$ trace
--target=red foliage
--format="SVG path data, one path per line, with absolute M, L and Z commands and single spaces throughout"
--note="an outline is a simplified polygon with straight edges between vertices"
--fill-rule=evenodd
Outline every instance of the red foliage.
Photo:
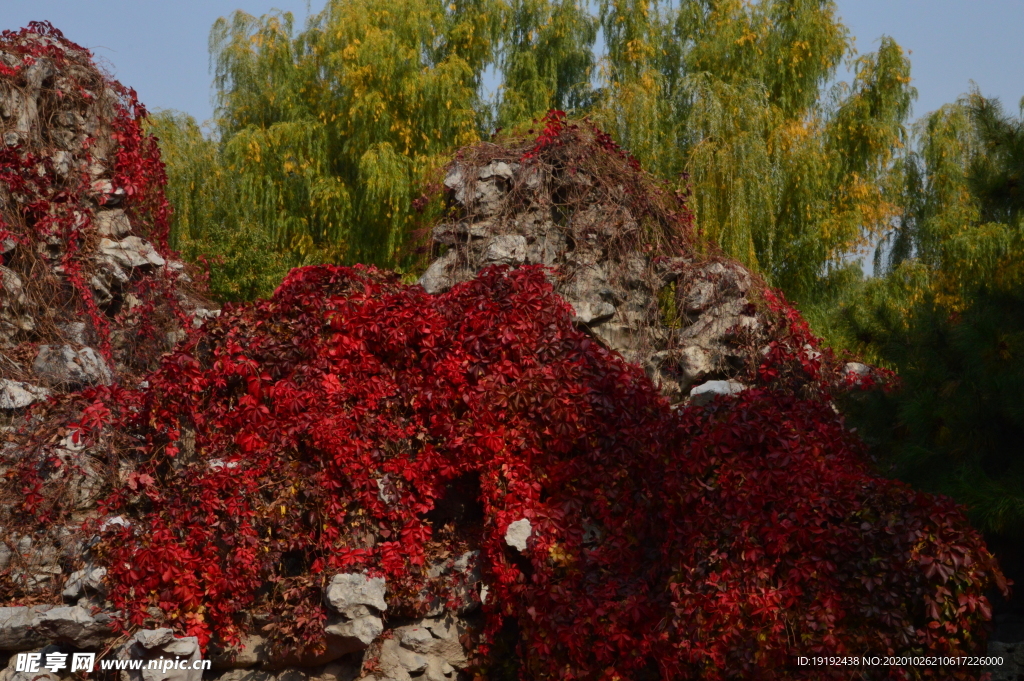
M 387 577 L 390 614 L 422 612 L 424 588 L 439 590 L 454 606 L 455 592 L 427 580 L 425 566 L 441 555 L 478 547 L 490 595 L 483 606 L 487 624 L 478 644 L 482 671 L 506 621 L 515 621 L 524 678 L 828 678 L 828 668 L 794 667 L 796 656 L 818 654 L 961 654 L 980 651 L 988 612 L 983 590 L 1000 576 L 991 555 L 954 505 L 873 476 L 862 462 L 861 446 L 824 398 L 801 399 L 772 381 L 701 408 L 671 409 L 644 375 L 573 327 L 570 310 L 536 268 L 486 270 L 476 279 L 435 298 L 372 269 L 317 267 L 294 270 L 271 300 L 232 308 L 165 360 L 145 393 L 106 389 L 90 391 L 79 427 L 87 442 L 108 419 L 138 447 L 134 472 L 104 504 L 104 513 L 129 518 L 131 526 L 109 526 L 99 550 L 109 569 L 112 597 L 130 625 L 141 625 L 156 606 L 163 621 L 188 634 L 233 640 L 254 609 L 274 613 L 271 628 L 282 645 L 315 645 L 325 620 L 319 588 L 336 572 L 367 570 Z M 479 537 L 443 531 L 425 517 L 452 481 L 478 475 L 484 519 Z M 534 530 L 522 557 L 502 539 L 510 522 L 528 518 Z M 926 678 L 973 678 L 967 668 L 920 670 Z M 769 352 L 760 371 L 770 379 L 774 363 L 792 361 Z M 875 677 L 910 678 L 900 669 L 871 669 Z M 801 340 L 782 314 L 780 337 Z M 777 375 L 814 369 L 785 365 Z
M 58 113 L 88 114 L 99 92 L 107 93 L 113 116 L 100 122 L 95 135 L 109 134 L 114 142 L 115 161 L 109 169 L 113 189 L 125 192 L 120 205 L 131 219 L 136 234 L 155 242 L 159 251 L 166 255 L 170 208 L 164 193 L 166 178 L 155 139 L 143 131 L 141 123 L 147 113 L 132 90 L 102 76 L 91 62 L 91 53 L 67 39 L 47 22 L 34 22 L 19 31 L 3 31 L 0 35 L 0 49 L 22 61 L 15 68 L 0 64 L 0 75 L 16 87 L 24 86 L 25 70 L 42 59 L 49 59 L 58 75 L 40 93 L 39 114 L 31 135 L 17 145 L 0 147 L 0 180 L 9 196 L 7 218 L 0 211 L 0 240 L 11 238 L 27 259 L 42 245 L 60 244 L 57 260 L 47 264 L 74 291 L 73 314 L 88 318 L 99 340 L 98 347 L 107 360 L 116 359 L 132 368 L 145 367 L 158 353 L 166 329 L 157 327 L 170 316 L 177 316 L 180 323 L 189 326 L 173 296 L 177 274 L 167 271 L 160 278 L 136 276 L 126 291 L 145 304 L 112 318 L 98 309 L 89 282 L 96 269 L 92 260 L 96 237 L 92 222 L 95 206 L 105 204 L 111 196 L 90 180 L 89 168 L 97 164 L 107 166 L 107 162 L 92 155 L 98 139 L 88 138 L 70 150 L 71 163 L 64 176 L 55 171 L 56 148 L 50 138 Z M 141 362 L 132 357 L 113 357 L 111 334 L 116 330 L 129 328 L 136 354 L 146 355 Z M 166 302 L 163 316 L 153 313 Z M 106 116 L 106 105 L 97 108 Z

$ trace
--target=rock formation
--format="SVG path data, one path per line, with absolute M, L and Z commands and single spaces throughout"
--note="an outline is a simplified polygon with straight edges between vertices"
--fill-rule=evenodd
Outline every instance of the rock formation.
M 549 132 L 563 135 L 558 149 L 541 153 L 523 142 L 507 147 L 487 143 L 466 151 L 449 165 L 442 185 L 451 208 L 449 218 L 431 230 L 432 252 L 437 255 L 419 281 L 429 293 L 442 292 L 491 265 L 541 265 L 551 268 L 554 287 L 572 306 L 577 324 L 629 360 L 642 365 L 670 399 L 681 402 L 695 385 L 711 380 L 734 378 L 750 367 L 749 349 L 764 338 L 764 320 L 754 303 L 762 282 L 743 267 L 698 243 L 683 199 L 658 188 L 637 186 L 630 159 L 597 132 L 578 125 L 567 126 L 558 116 L 547 119 Z M 646 201 L 653 193 L 658 201 Z
M 70 670 L 44 664 L 88 651 L 116 660 L 209 660 L 210 671 L 180 666 L 121 670 L 121 681 L 453 681 L 485 674 L 551 679 L 569 669 L 581 678 L 678 678 L 703 676 L 717 664 L 741 671 L 756 663 L 780 679 L 791 651 L 842 644 L 946 652 L 978 651 L 987 586 L 1005 586 L 991 555 L 953 506 L 871 475 L 831 399 L 838 391 L 873 383 L 877 372 L 821 351 L 797 314 L 753 275 L 694 236 L 684 198 L 659 189 L 607 136 L 553 114 L 538 138 L 464 149 L 449 168 L 442 189 L 452 209 L 432 233 L 432 261 L 417 287 L 372 269 L 322 266 L 293 270 L 272 299 L 216 312 L 166 245 L 167 209 L 157 148 L 139 125 L 144 112 L 131 91 L 99 74 L 88 53 L 45 24 L 0 36 L 0 416 L 0 674 L 0 681 L 60 681 Z M 950 574 L 970 608 L 925 614 L 924 599 L 940 597 Z M 33 656 L 41 669 L 18 669 L 19 652 Z

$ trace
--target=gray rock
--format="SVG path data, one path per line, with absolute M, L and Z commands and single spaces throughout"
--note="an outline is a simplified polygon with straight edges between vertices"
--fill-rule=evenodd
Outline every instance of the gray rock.
M 84 608 L 77 606 L 67 606 L 50 609 L 39 616 L 35 624 L 35 630 L 51 642 L 64 643 L 80 649 L 96 649 L 102 647 L 108 640 L 112 634 L 109 617 L 101 615 L 94 617 Z
M 91 194 L 99 205 L 108 206 L 116 206 L 120 204 L 125 195 L 124 189 L 119 187 L 115 189 L 111 181 L 107 179 L 101 179 L 91 182 Z
M 381 614 L 388 608 L 385 600 L 386 586 L 385 579 L 378 577 L 372 578 L 362 573 L 336 574 L 324 592 L 324 601 L 339 616 L 330 620 L 325 627 L 327 651 L 311 661 L 315 664 L 330 662 L 350 653 L 366 649 L 384 630 Z
M 450 250 L 431 264 L 417 282 L 431 295 L 439 294 L 451 288 L 455 282 L 453 274 L 458 255 L 455 250 Z
M 110 258 L 121 266 L 129 269 L 134 268 L 162 267 L 167 263 L 156 251 L 150 243 L 136 236 L 130 236 L 119 241 L 115 241 L 107 238 L 101 239 L 99 246 L 100 253 Z
M 5 304 L 12 302 L 19 304 L 24 304 L 25 300 L 23 283 L 19 275 L 8 267 L 0 266 L 0 287 L 5 293 L 4 298 L 0 298 L 0 303 Z
M 8 410 L 21 409 L 29 406 L 33 403 L 46 400 L 52 394 L 48 389 L 27 383 L 5 379 L 0 379 L 0 410 Z
M 348 620 L 341 620 L 327 625 L 324 630 L 327 635 L 328 655 L 320 659 L 321 662 L 331 661 L 349 653 L 364 650 L 384 631 L 383 621 L 380 617 L 365 615 Z
M 97 231 L 101 236 L 116 239 L 121 239 L 129 234 L 132 228 L 129 218 L 125 214 L 123 209 L 100 210 L 95 214 L 94 223 Z
M 867 376 L 871 373 L 871 369 L 868 365 L 858 362 L 849 362 L 844 365 L 845 372 L 849 375 L 851 375 L 856 378 L 861 378 Z
M 385 639 L 381 644 L 378 660 L 378 671 L 383 674 L 384 678 L 396 681 L 406 681 L 411 680 L 413 674 L 422 674 L 427 668 L 429 659 L 425 656 L 402 647 L 393 639 Z
M 609 303 L 602 301 L 595 302 L 579 301 L 570 301 L 575 314 L 573 321 L 583 324 L 588 325 L 598 324 L 611 318 L 615 313 L 615 307 Z
M 25 651 L 40 647 L 46 643 L 45 637 L 34 629 L 41 615 L 54 607 L 49 605 L 40 606 L 0 607 L 0 651 Z
M 386 584 L 384 579 L 380 577 L 373 578 L 361 573 L 336 574 L 325 590 L 325 601 L 339 614 L 349 616 L 355 606 L 366 606 L 382 613 L 388 608 L 384 597 L 386 592 Z
M 186 660 L 189 666 L 202 658 L 197 637 L 175 637 L 172 629 L 141 630 L 117 652 L 117 658 L 124 660 L 130 659 L 147 661 L 157 659 L 173 660 L 177 659 Z M 144 669 L 121 671 L 121 681 L 202 681 L 202 669 Z
M 733 395 L 745 390 L 746 386 L 736 381 L 728 380 L 712 380 L 704 383 L 693 388 L 690 392 L 690 398 L 692 403 L 698 406 L 702 406 L 707 404 L 712 401 L 715 397 Z
M 444 186 L 450 190 L 456 190 L 464 186 L 465 182 L 465 179 L 460 167 L 455 164 L 449 171 L 444 180 Z
M 76 601 L 85 596 L 93 594 L 100 595 L 105 595 L 106 591 L 104 580 L 106 573 L 106 568 L 101 567 L 87 566 L 86 568 L 74 572 L 69 576 L 62 594 L 65 599 Z
M 221 315 L 221 310 L 213 310 L 202 308 L 197 308 L 190 313 L 192 315 L 194 328 L 200 328 L 206 320 L 217 318 Z
M 435 241 L 447 245 L 453 245 L 476 239 L 482 239 L 492 235 L 491 228 L 494 223 L 490 220 L 484 220 L 470 224 L 465 222 L 451 223 L 443 223 L 435 227 L 432 231 L 432 236 Z
M 112 375 L 102 357 L 91 347 L 86 347 L 76 350 L 68 345 L 55 346 L 41 345 L 33 365 L 33 369 L 36 375 L 45 380 L 51 385 L 68 387 L 74 389 L 89 385 L 101 384 L 106 385 L 112 383 Z
M 527 252 L 527 243 L 524 236 L 512 234 L 495 236 L 489 241 L 484 254 L 484 265 L 508 265 L 517 266 L 524 263 Z
M 513 173 L 511 168 L 507 163 L 499 161 L 495 161 L 478 170 L 478 180 L 486 180 L 496 177 L 511 181 L 513 178 Z
M 60 681 L 60 677 L 46 666 L 48 661 L 47 656 L 53 653 L 66 653 L 59 646 L 48 645 L 31 652 L 40 654 L 37 663 L 37 671 L 32 672 L 24 671 L 17 671 L 18 655 L 12 655 L 5 669 L 0 669 L 0 681 Z M 70 663 L 70 656 L 64 660 Z
M 532 526 L 529 520 L 524 518 L 510 523 L 506 530 L 504 537 L 506 543 L 520 552 L 524 552 L 527 548 L 527 541 L 532 533 Z
M 0 241 L 0 254 L 6 254 L 14 250 L 17 245 L 13 238 L 7 237 Z
M 451 617 L 436 619 L 425 619 L 415 624 L 397 628 L 394 632 L 394 639 L 404 648 L 428 657 L 435 657 L 458 669 L 466 668 L 468 661 L 468 657 L 459 640 L 460 635 L 466 631 L 464 623 Z
M 60 324 L 59 327 L 64 334 L 66 340 L 76 344 L 83 345 L 87 345 L 86 336 L 87 326 L 85 322 L 69 322 L 71 323 Z

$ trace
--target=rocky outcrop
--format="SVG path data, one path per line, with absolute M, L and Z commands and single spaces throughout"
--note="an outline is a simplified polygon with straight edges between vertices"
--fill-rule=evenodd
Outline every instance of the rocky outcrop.
M 68 41 L 46 24 L 37 24 L 20 32 L 8 32 L 0 41 L 0 382 L 0 416 L 12 416 L 48 395 L 129 380 L 152 368 L 160 355 L 185 335 L 181 324 L 193 309 L 210 307 L 190 285 L 182 263 L 173 260 L 166 247 L 167 217 L 161 177 L 144 168 L 157 161 L 155 145 L 138 126 L 143 111 L 130 91 L 99 73 L 88 51 Z
M 521 150 L 491 151 L 483 160 L 465 156 L 451 165 L 443 182 L 456 219 L 437 225 L 432 232 L 434 259 L 418 282 L 432 295 L 473 278 L 483 267 L 537 265 L 552 268 L 551 280 L 573 311 L 575 322 L 611 349 L 644 366 L 651 377 L 674 402 L 686 400 L 692 387 L 709 379 L 731 379 L 749 364 L 750 351 L 764 324 L 749 297 L 756 292 L 757 279 L 736 262 L 721 258 L 697 258 L 691 254 L 657 258 L 645 239 L 639 217 L 620 201 L 609 201 L 608 191 L 622 193 L 622 187 L 609 189 L 583 168 L 551 167 L 533 159 L 522 160 Z M 623 240 L 623 232 L 633 233 L 633 240 Z

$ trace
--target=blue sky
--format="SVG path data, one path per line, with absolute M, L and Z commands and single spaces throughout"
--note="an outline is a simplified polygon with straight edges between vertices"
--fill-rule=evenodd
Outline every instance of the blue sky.
M 258 15 L 274 7 L 293 12 L 300 25 L 308 14 L 306 0 L 0 0 L 0 28 L 19 28 L 31 20 L 49 20 L 71 39 L 91 49 L 124 84 L 135 88 L 149 109 L 171 108 L 186 111 L 201 121 L 212 115 L 207 45 L 209 29 L 215 20 L 237 8 Z M 1008 112 L 1016 113 L 1024 90 L 1024 42 L 1019 35 L 1024 25 L 1024 0 L 838 0 L 840 13 L 854 35 L 859 52 L 875 50 L 880 36 L 886 33 L 911 52 L 914 82 L 919 92 L 915 116 L 933 110 L 968 90 L 971 79 L 977 83 L 984 95 L 1000 97 Z M 321 8 L 324 0 L 313 0 L 313 11 Z

